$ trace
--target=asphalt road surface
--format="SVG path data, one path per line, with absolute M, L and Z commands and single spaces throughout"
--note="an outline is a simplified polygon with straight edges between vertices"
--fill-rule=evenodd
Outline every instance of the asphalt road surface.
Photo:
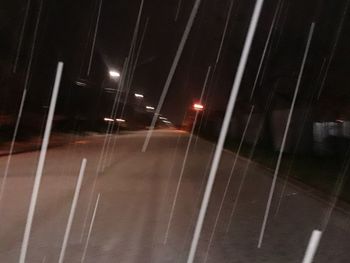
M 113 137 L 107 155 L 100 159 L 104 136 L 96 135 L 81 137 L 72 135 L 70 143 L 62 147 L 49 148 L 30 237 L 26 262 L 58 262 L 82 158 L 87 158 L 87 166 L 65 255 L 64 262 L 117 262 L 124 263 L 186 262 L 193 231 L 207 176 L 214 144 L 200 138 L 195 146 L 195 139 L 189 151 L 171 223 L 169 220 L 172 206 L 189 136 L 186 132 L 170 131 L 155 131 L 146 154 L 141 149 L 146 133 L 138 132 Z M 239 157 L 209 251 L 208 244 L 235 154 L 225 151 L 222 158 L 196 256 L 196 262 L 235 262 L 239 263 L 270 262 L 282 263 L 302 261 L 312 231 L 320 228 L 330 207 L 328 203 L 311 194 L 308 190 L 289 183 L 281 200 L 279 198 L 284 182 L 278 180 L 261 249 L 257 248 L 258 240 L 270 187 L 273 171 Z M 0 204 L 0 263 L 18 262 L 38 158 L 39 151 L 13 155 L 4 194 Z M 335 209 L 332 213 L 321 239 L 314 262 L 350 262 L 350 222 L 348 214 Z M 248 170 L 238 198 L 237 193 L 247 164 Z M 0 157 L 0 170 L 4 171 L 7 157 Z M 236 205 L 228 232 L 227 227 L 235 201 Z

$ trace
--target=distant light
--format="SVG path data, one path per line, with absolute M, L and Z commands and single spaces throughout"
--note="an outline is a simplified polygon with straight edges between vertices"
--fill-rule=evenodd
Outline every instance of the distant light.
M 114 120 L 110 118 L 104 118 L 104 121 L 109 122 L 114 122 Z
M 87 84 L 83 82 L 78 81 L 74 82 L 77 84 L 75 85 L 82 86 L 87 86 Z
M 120 73 L 117 71 L 112 70 L 110 71 L 109 72 L 110 77 L 115 78 L 116 78 L 120 77 Z
M 204 108 L 204 106 L 202 104 L 196 103 L 193 105 L 194 110 L 199 111 L 203 110 Z
M 163 120 L 167 120 L 167 118 L 163 117 L 159 117 L 159 119 Z
M 344 120 L 338 119 L 335 121 L 339 123 L 344 123 Z
M 118 122 L 126 122 L 124 119 L 118 118 L 115 120 Z
M 146 106 L 146 109 L 150 110 L 154 110 L 155 108 L 151 106 Z
M 134 93 L 135 97 L 139 98 L 143 98 L 145 97 L 141 94 L 135 93 L 135 95 Z
M 163 123 L 170 124 L 172 124 L 170 121 L 164 120 L 163 119 Z

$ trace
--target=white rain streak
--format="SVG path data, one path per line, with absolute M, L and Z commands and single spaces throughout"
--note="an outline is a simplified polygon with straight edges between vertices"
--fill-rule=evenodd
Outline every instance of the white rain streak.
M 231 0 L 231 1 L 228 13 L 227 14 L 224 29 L 221 38 L 219 47 L 217 53 L 216 57 L 216 61 L 214 64 L 213 70 L 212 71 L 212 75 L 210 79 L 208 90 L 205 101 L 205 104 L 207 104 L 209 95 L 210 95 L 210 90 L 211 90 L 215 75 L 217 66 L 221 56 L 223 44 L 226 37 L 228 25 L 229 21 L 231 17 L 234 0 Z M 202 120 L 204 116 L 202 115 L 200 123 L 200 128 L 202 124 Z M 207 123 L 208 118 L 207 116 L 206 121 Z
M 107 161 L 107 165 L 110 165 L 113 157 L 115 154 L 115 149 L 117 138 L 117 137 L 115 134 L 112 147 L 112 151 L 109 155 L 109 160 Z M 124 119 L 123 114 L 124 108 L 126 103 L 126 99 L 122 108 L 119 119 L 120 118 Z M 116 108 L 112 118 L 115 119 L 116 119 L 116 116 L 118 108 Z M 118 134 L 120 126 L 119 122 L 118 125 L 116 133 L 117 134 Z M 108 155 L 109 147 L 107 149 L 106 158 L 107 160 Z M 120 95 L 117 102 L 117 105 L 119 105 L 120 101 Z M 123 85 L 124 82 L 122 82 L 120 86 L 123 87 L 124 83 Z M 112 130 L 113 132 L 113 128 L 114 124 L 113 122 Z M 105 168 L 103 164 L 103 169 Z M 121 95 L 121 90 L 120 93 Z M 112 139 L 111 137 L 110 139 Z
M 318 230 L 314 230 L 310 238 L 308 246 L 303 259 L 302 263 L 312 263 L 320 241 L 322 234 L 322 232 Z
M 278 203 L 276 208 L 275 215 L 275 216 L 279 213 L 281 206 L 283 198 L 285 195 L 285 191 L 286 191 L 289 180 L 290 175 L 294 162 L 297 149 L 299 147 L 301 140 L 303 136 L 303 131 L 309 115 L 311 110 L 313 99 L 314 101 L 315 94 L 317 90 L 317 85 L 315 85 L 314 91 L 311 98 L 310 102 L 307 108 L 307 111 L 304 116 L 302 124 L 299 130 L 300 130 L 297 141 L 295 145 L 294 155 L 293 156 L 284 180 L 284 182 L 280 195 Z M 325 66 L 326 58 L 324 58 L 320 70 L 316 83 L 318 84 L 320 79 L 323 72 L 324 66 Z
M 285 10 L 281 10 L 280 16 L 282 16 L 282 21 L 281 21 L 277 24 L 279 24 L 278 36 L 275 47 L 277 49 L 278 45 L 279 46 L 282 35 L 284 31 L 284 28 L 286 24 L 288 17 L 290 5 L 291 5 L 289 1 L 283 2 L 285 4 L 285 7 L 282 8 Z M 261 75 L 264 75 L 264 71 L 263 74 Z
M 21 121 L 24 105 L 26 99 L 28 86 L 31 70 L 36 41 L 39 24 L 41 15 L 42 7 L 42 1 L 40 1 L 40 5 L 34 31 L 33 37 L 33 41 L 30 52 L 30 55 L 26 72 L 24 87 L 18 112 L 14 130 L 6 163 L 4 173 L 4 175 L 1 181 L 0 192 L 0 202 L 1 202 L 7 179 L 13 153 L 16 140 L 18 132 L 19 125 Z
M 281 1 L 279 1 L 273 17 L 273 18 L 269 31 L 265 44 L 261 58 L 259 64 L 258 69 L 254 82 L 252 90 L 250 95 L 250 99 L 249 100 L 251 101 L 255 92 L 255 91 L 262 67 L 264 63 L 266 55 L 266 53 L 270 44 L 271 37 L 274 30 L 277 19 L 278 13 L 280 12 L 281 8 Z
M 93 183 L 90 194 L 90 196 L 86 213 L 83 224 L 82 232 L 81 233 L 80 242 L 82 242 L 85 232 L 87 225 L 88 218 L 90 213 L 93 199 L 93 194 L 95 190 L 97 180 L 98 176 L 103 170 L 102 163 L 104 159 L 106 145 L 110 130 L 111 127 L 109 122 L 107 127 L 105 135 L 104 140 L 100 154 L 96 170 L 95 179 L 94 177 Z M 121 87 L 123 84 L 123 80 L 126 73 L 126 69 L 128 66 L 129 59 L 127 58 L 126 58 L 123 65 L 123 70 L 121 76 Z M 113 104 L 111 112 L 111 116 L 113 116 L 118 97 L 116 93 Z
M 107 126 L 107 127 L 100 156 L 97 167 L 97 171 L 96 174 L 97 174 L 104 171 L 104 164 L 105 160 L 104 158 L 107 153 L 106 152 L 106 148 L 109 142 L 110 138 L 110 133 L 111 133 L 113 129 L 113 125 L 109 122 Z M 115 119 L 116 113 L 118 108 L 118 104 L 120 100 L 121 90 L 120 92 L 116 92 L 114 99 L 110 116 L 111 119 Z M 124 83 L 126 77 L 127 69 L 130 61 L 128 56 L 124 61 L 123 66 L 123 70 L 121 76 L 121 81 L 119 87 L 122 87 L 119 89 L 123 89 Z
M 134 30 L 131 44 L 128 57 L 129 57 L 130 62 L 129 60 L 130 71 L 129 69 L 127 69 L 126 82 L 127 89 L 129 88 L 133 69 L 134 68 L 134 64 L 138 62 L 135 60 L 134 59 L 134 55 L 136 47 L 136 43 L 137 41 L 140 24 L 142 14 L 143 10 L 144 0 L 142 0 L 140 5 L 138 14 Z
M 187 145 L 180 173 L 177 184 L 175 193 L 172 204 L 171 211 L 170 213 L 164 240 L 164 242 L 162 243 L 166 244 L 168 239 L 170 229 L 173 218 L 174 213 L 177 201 L 179 191 L 183 176 L 187 160 L 189 152 L 193 137 L 194 130 L 196 126 L 196 124 L 198 117 L 198 111 L 196 111 L 195 119 L 194 120 L 189 139 Z
M 169 173 L 168 177 L 166 181 L 167 181 L 164 193 L 164 199 L 163 197 L 164 201 L 168 192 L 169 194 L 169 190 L 171 178 L 173 173 L 174 173 L 174 169 L 176 164 L 177 155 L 180 141 L 182 136 L 182 134 L 179 134 L 177 137 L 176 144 L 175 148 L 173 152 L 172 159 L 171 163 L 172 163 L 170 170 L 169 168 Z
M 203 96 L 204 96 L 207 85 L 208 80 L 211 70 L 211 66 L 209 66 L 207 71 L 205 79 L 201 93 L 200 98 L 199 100 L 202 105 L 203 103 Z M 204 114 L 202 114 L 201 117 L 200 123 L 198 129 L 198 133 L 200 132 L 201 127 L 203 119 Z M 197 134 L 194 145 L 194 149 L 196 149 L 198 141 L 199 135 L 199 134 Z
M 350 1 L 347 1 L 343 11 L 339 26 L 337 30 L 336 35 L 332 48 L 330 56 L 328 60 L 328 61 L 325 72 L 319 91 L 317 98 L 319 99 L 323 90 L 325 84 L 328 76 L 329 69 L 333 60 L 338 44 L 339 39 L 343 28 L 346 15 L 348 11 Z
M 80 170 L 76 186 L 72 203 L 66 228 L 63 241 L 59 258 L 59 263 L 63 263 L 64 261 L 65 253 L 70 234 L 71 229 L 75 214 L 77 204 L 79 197 L 81 187 L 85 171 L 87 160 L 85 157 L 82 161 Z
M 102 5 L 102 1 L 104 0 L 100 0 L 98 11 L 98 12 L 95 25 L 94 34 L 91 48 L 89 60 L 87 72 L 87 76 L 89 76 L 91 69 L 92 61 L 95 48 L 96 39 L 98 31 L 99 24 L 101 11 Z
M 149 19 L 150 18 L 147 18 L 145 24 L 143 32 L 141 38 L 139 46 L 137 52 L 134 64 L 132 70 L 131 77 L 129 85 L 127 94 L 125 97 L 124 101 L 123 106 L 120 113 L 120 118 L 124 118 L 124 112 L 126 104 L 130 89 L 132 83 L 135 70 L 138 62 L 142 47 L 145 35 L 148 27 Z M 115 152 L 116 142 L 118 137 L 116 135 L 113 140 L 112 151 L 109 156 L 109 160 L 108 163 L 111 164 L 113 156 L 115 156 Z M 118 122 L 117 133 L 118 133 L 120 128 L 120 124 Z
M 18 63 L 19 58 L 22 47 L 23 39 L 26 26 L 28 18 L 29 11 L 31 2 L 31 0 L 28 0 L 27 3 L 25 11 L 25 13 L 22 26 L 21 29 L 18 44 L 17 46 L 15 58 L 12 71 L 14 73 L 16 73 L 17 69 Z
M 284 150 L 289 130 L 289 128 L 295 105 L 296 100 L 304 70 L 304 68 L 308 54 L 315 26 L 315 23 L 312 23 L 310 29 L 306 46 L 301 66 L 292 101 L 290 110 L 289 112 L 285 129 L 276 165 L 271 186 L 267 203 L 263 221 L 260 233 L 258 244 L 257 248 L 261 248 L 262 243 L 268 218 L 270 212 L 271 204 L 274 193 L 276 183 Z
M 95 190 L 97 180 L 99 173 L 103 172 L 104 168 L 102 165 L 104 161 L 104 158 L 106 150 L 107 141 L 109 138 L 109 134 L 112 128 L 111 124 L 109 122 L 108 124 L 104 140 L 99 159 L 97 166 L 96 173 L 93 184 L 91 189 L 90 198 L 89 203 L 88 201 L 88 206 L 84 221 L 81 235 L 80 240 L 82 242 L 85 232 L 87 225 L 88 216 L 89 216 L 93 199 L 93 194 Z M 128 66 L 129 62 L 129 57 L 127 57 L 124 62 L 123 64 L 123 68 L 121 76 L 121 80 L 120 87 L 123 87 L 126 76 Z M 119 98 L 118 93 L 116 93 L 113 104 L 111 112 L 111 116 L 113 119 L 115 115 L 116 107 L 117 103 L 119 103 Z
M 172 159 L 172 163 L 167 180 L 166 186 L 165 188 L 163 200 L 164 200 L 167 198 L 167 194 L 169 191 L 171 179 L 174 172 L 174 168 L 175 168 L 178 150 L 180 142 L 182 135 L 183 134 L 179 134 L 177 137 L 176 144 L 173 154 Z M 163 244 L 165 244 L 167 240 L 166 234 L 165 233 L 165 237 L 163 241 Z M 185 120 L 186 115 L 185 113 L 184 118 Z M 166 231 L 168 231 L 168 229 L 167 227 Z M 168 224 L 167 226 L 168 228 Z
M 144 39 L 147 29 L 149 21 L 149 18 L 147 18 L 144 27 L 143 32 L 141 36 L 141 40 L 140 41 L 139 46 L 136 53 L 136 57 L 131 67 L 130 80 L 129 78 L 128 89 L 129 90 L 132 84 L 133 80 L 133 78 L 136 68 L 138 62 L 142 47 Z M 123 106 L 123 110 L 124 108 L 126 103 L 126 99 Z
M 216 66 L 220 58 L 224 41 L 226 36 L 228 25 L 231 16 L 234 0 L 231 0 L 229 8 L 227 15 L 225 24 L 223 34 L 221 39 L 220 44 L 217 55 L 215 63 Z
M 122 90 L 126 90 L 126 93 L 122 109 L 120 114 L 123 115 L 125 107 L 130 90 L 133 75 L 136 65 L 137 61 L 138 60 L 134 59 L 136 47 L 141 18 L 143 10 L 144 0 L 142 0 L 140 4 L 139 10 L 134 30 L 131 44 L 128 57 L 128 62 L 127 66 L 125 70 L 124 82 L 120 84 L 121 89 L 119 93 L 118 98 L 116 103 L 113 107 L 114 111 L 112 111 L 111 118 L 116 120 L 116 116 L 119 107 Z M 112 138 L 112 134 L 107 137 L 107 145 L 105 153 L 105 157 L 102 166 L 102 170 L 104 170 L 107 160 L 110 147 L 110 142 Z M 114 126 L 114 122 L 109 124 L 111 133 L 113 132 Z M 140 51 L 142 43 L 140 43 L 139 49 Z M 148 19 L 146 23 L 148 24 Z M 146 26 L 144 29 L 146 30 Z M 119 123 L 118 126 L 119 128 Z
M 207 247 L 207 249 L 205 255 L 204 263 L 207 262 L 208 257 L 209 255 L 209 251 L 211 247 L 214 236 L 216 231 L 217 225 L 219 221 L 220 216 L 229 188 L 233 175 L 233 173 L 235 169 L 237 161 L 240 155 L 241 148 L 245 139 L 246 133 L 249 126 L 252 114 L 254 110 L 254 106 L 252 106 L 245 126 L 237 151 L 234 156 L 234 159 L 233 163 L 224 191 L 219 207 L 214 223 L 212 230 Z
M 30 234 L 36 206 L 39 190 L 45 162 L 48 145 L 50 137 L 53 119 L 56 105 L 63 68 L 63 62 L 58 62 L 55 80 L 51 98 L 49 110 L 47 118 L 45 130 L 38 162 L 31 199 L 27 217 L 27 219 L 21 247 L 19 262 L 21 263 L 25 263 L 28 246 Z
M 208 179 L 203 198 L 198 217 L 189 253 L 187 263 L 193 263 L 203 225 L 204 220 L 206 213 L 212 190 L 218 168 L 221 157 L 224 144 L 228 130 L 235 105 L 238 93 L 245 69 L 256 29 L 260 16 L 261 11 L 264 0 L 257 0 L 254 9 L 242 53 L 229 99 L 226 110 L 217 145 L 215 151 Z
M 97 198 L 94 209 L 90 224 L 87 239 L 84 248 L 81 260 L 81 263 L 83 263 L 86 257 L 86 255 L 90 239 L 94 223 L 98 206 L 100 198 L 100 192 L 97 197 Z
M 190 16 L 183 34 L 179 45 L 173 62 L 165 84 L 157 106 L 156 110 L 152 119 L 152 121 L 148 131 L 142 148 L 142 152 L 146 152 L 147 148 L 153 132 L 156 122 L 158 118 L 164 102 L 166 96 L 176 69 L 183 50 L 195 19 L 201 2 L 201 0 L 196 0 L 196 1 L 193 6 Z
M 253 158 L 256 148 L 257 145 L 259 141 L 260 136 L 263 130 L 268 108 L 271 104 L 275 90 L 276 89 L 272 89 L 266 103 L 265 108 L 265 113 L 263 119 L 263 120 L 260 124 L 258 129 L 257 129 L 255 138 L 249 154 L 247 163 L 245 166 L 242 177 L 241 178 L 236 195 L 234 198 L 234 202 L 232 207 L 232 211 L 231 211 L 226 229 L 226 233 L 228 233 L 232 223 L 234 214 L 239 201 L 241 192 L 247 176 L 249 168 Z M 239 155 L 239 151 L 237 154 Z
M 178 2 L 175 15 L 174 19 L 175 23 L 178 19 L 179 15 L 182 5 L 182 0 L 178 0 Z
M 275 45 L 274 48 L 275 50 L 278 46 L 283 32 L 284 32 L 283 29 L 285 25 L 286 19 L 287 21 L 287 16 L 289 8 L 289 3 L 287 0 L 286 7 L 284 7 L 285 2 L 282 0 L 282 2 L 280 5 L 280 11 L 277 17 L 276 22 L 280 27 L 280 33 L 278 37 Z M 264 66 L 262 69 L 262 71 L 260 79 L 258 86 L 262 86 L 263 84 L 263 80 L 265 79 L 265 75 L 268 68 L 268 66 Z M 267 62 L 270 56 L 271 51 L 273 46 L 272 47 L 272 43 L 269 48 L 268 47 L 266 62 Z M 286 17 L 283 17 L 282 21 L 280 21 L 280 17 L 281 17 L 283 12 L 287 13 L 286 14 Z M 278 29 L 278 26 L 275 28 Z
M 206 176 L 208 172 L 215 149 L 215 145 L 213 143 L 210 150 L 210 152 L 206 167 L 202 177 L 198 192 L 198 193 L 196 196 L 196 200 L 194 203 L 197 207 L 200 203 L 201 193 L 202 193 L 205 183 Z M 190 236 L 193 223 L 195 222 L 196 216 L 196 211 L 194 210 L 191 215 L 191 219 L 189 222 L 186 232 L 186 240 L 187 241 L 183 242 L 182 251 L 186 250 L 187 248 L 187 244 L 189 241 Z M 183 260 L 178 260 L 175 262 L 180 262 Z
M 144 28 L 138 48 L 137 47 L 136 58 L 132 62 L 129 74 L 128 82 L 126 86 L 126 93 L 122 107 L 120 113 L 120 118 L 124 118 L 124 113 L 127 101 L 130 91 L 134 76 L 134 75 L 137 65 L 141 51 L 144 39 L 147 29 L 149 21 L 149 18 L 147 18 L 145 23 Z M 131 54 L 130 54 L 133 59 L 134 56 L 137 38 L 139 23 L 140 23 L 141 13 L 142 8 L 141 6 L 140 10 L 138 22 L 137 21 L 138 25 L 136 32 L 136 36 L 133 49 Z M 117 135 L 116 137 L 115 135 L 112 148 L 112 152 L 110 155 L 110 162 L 115 151 L 115 147 L 117 139 Z M 118 123 L 117 132 L 118 134 L 120 127 L 120 123 Z
M 203 98 L 207 85 L 208 78 L 210 74 L 211 68 L 211 66 L 209 66 L 207 71 L 205 79 L 201 93 L 200 98 L 200 102 L 202 103 Z
M 182 166 L 176 189 L 176 193 L 175 193 L 169 218 L 166 233 L 165 232 L 164 244 L 167 242 L 170 229 L 173 216 L 176 205 L 177 199 L 178 194 L 186 164 L 188 155 L 192 141 L 194 134 L 195 129 L 197 122 L 199 112 L 197 111 L 196 110 L 195 118 L 193 124 L 188 142 L 186 149 L 184 158 L 182 164 Z M 206 88 L 208 77 L 209 76 L 211 67 L 209 65 L 206 75 L 202 89 L 200 97 L 200 100 L 202 100 Z M 186 118 L 187 112 L 186 112 L 183 119 L 182 123 L 184 122 Z M 198 136 L 195 138 L 198 139 Z

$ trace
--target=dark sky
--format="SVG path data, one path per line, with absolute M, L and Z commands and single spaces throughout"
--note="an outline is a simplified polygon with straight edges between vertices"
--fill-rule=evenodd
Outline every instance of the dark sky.
M 88 82 L 92 89 L 97 89 L 107 75 L 108 69 L 121 69 L 129 50 L 132 36 L 141 0 L 103 0 L 101 15 L 91 73 L 87 78 L 86 73 L 99 1 L 93 0 L 42 0 L 42 11 L 31 76 L 29 105 L 43 105 L 48 98 L 57 60 L 62 59 L 65 63 L 65 74 L 61 90 L 60 108 L 70 112 L 78 103 L 91 104 L 97 92 L 81 90 L 74 85 L 75 80 L 82 79 Z M 332 50 L 344 9 L 347 1 L 315 0 L 281 0 L 281 11 L 276 22 L 268 50 L 269 55 L 263 65 L 263 77 L 259 83 L 253 102 L 258 105 L 265 100 L 274 86 L 276 90 L 275 101 L 275 108 L 288 108 L 295 84 L 311 22 L 316 21 L 316 29 L 305 71 L 299 101 L 300 107 L 309 103 L 315 87 L 320 86 L 320 72 L 323 61 L 327 65 L 332 55 Z M 199 97 L 208 66 L 214 66 L 229 7 L 231 0 L 203 0 L 173 80 L 162 112 L 175 121 L 179 121 L 188 107 Z M 146 102 L 156 106 L 162 90 L 194 1 L 182 1 L 178 19 L 174 21 L 179 0 L 145 0 L 141 21 L 139 40 L 147 18 L 149 22 L 131 90 L 144 93 Z M 1 17 L 0 29 L 1 43 L 1 62 L 0 69 L 2 85 L 1 90 L 3 106 L 9 97 L 17 101 L 20 97 L 31 44 L 40 1 L 34 0 L 30 4 L 28 24 L 25 32 L 18 72 L 14 76 L 10 70 L 15 54 L 27 1 L 17 0 L 15 1 L 2 1 L 0 9 Z M 210 77 L 208 108 L 223 111 L 230 91 L 255 1 L 251 0 L 234 0 L 233 7 L 221 56 L 214 75 Z M 349 18 L 347 13 L 342 31 L 331 62 L 325 86 L 319 101 L 315 102 L 315 106 L 321 108 L 337 101 L 334 112 L 348 112 L 349 90 L 346 85 L 349 81 Z M 265 43 L 279 0 L 266 0 L 257 30 L 240 93 L 238 107 L 245 108 L 250 102 L 248 101 Z

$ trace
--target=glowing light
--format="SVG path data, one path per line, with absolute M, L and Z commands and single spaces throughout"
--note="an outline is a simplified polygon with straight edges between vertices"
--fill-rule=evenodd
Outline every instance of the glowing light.
M 126 122 L 124 119 L 118 118 L 115 120 L 118 122 Z
M 193 105 L 194 110 L 199 111 L 203 110 L 204 108 L 204 106 L 202 104 L 196 103 Z
M 151 106 L 146 106 L 146 109 L 150 110 L 154 110 L 155 108 Z
M 135 97 L 139 98 L 143 98 L 145 97 L 141 94 L 135 93 L 135 95 L 134 93 Z
M 112 70 L 110 71 L 109 72 L 110 77 L 115 78 L 119 78 L 120 77 L 120 73 L 117 71 Z
M 113 122 L 114 120 L 110 118 L 104 118 L 104 121 L 109 122 Z
M 159 119 L 163 120 L 167 120 L 167 118 L 163 117 L 159 117 Z

